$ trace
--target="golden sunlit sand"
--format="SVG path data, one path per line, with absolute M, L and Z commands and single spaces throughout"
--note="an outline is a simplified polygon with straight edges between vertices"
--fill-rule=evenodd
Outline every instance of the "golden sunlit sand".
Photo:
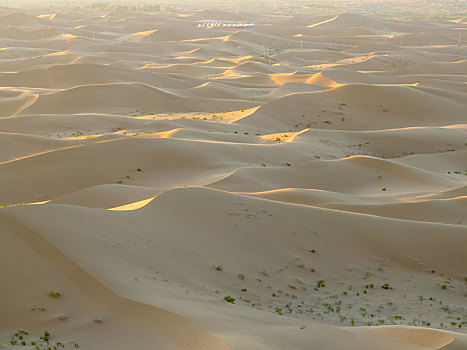
M 446 20 L 382 18 L 340 12 L 290 15 L 269 12 L 228 12 L 216 9 L 143 12 L 103 9 L 38 8 L 34 9 L 0 7 L 0 272 L 0 349 L 26 348 L 241 350 L 248 349 L 372 349 L 376 350 L 467 349 L 467 21 L 463 18 Z M 242 27 L 219 26 L 236 23 Z

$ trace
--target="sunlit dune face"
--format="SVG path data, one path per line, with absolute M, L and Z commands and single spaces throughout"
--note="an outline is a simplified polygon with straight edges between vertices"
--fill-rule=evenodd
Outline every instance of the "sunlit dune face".
M 4 205 L 0 205 L 0 209 L 6 208 L 10 208 L 22 206 L 36 205 L 40 205 L 49 203 L 50 201 L 51 200 L 47 200 L 45 201 L 36 202 L 26 203 L 19 203 Z
M 265 140 L 275 143 L 282 143 L 293 142 L 295 138 L 301 134 L 305 133 L 310 130 L 307 128 L 297 132 L 291 132 L 277 133 L 265 135 L 261 136 L 262 139 Z
M 450 21 L 450 22 L 459 24 L 463 24 L 467 23 L 467 20 L 464 18 L 459 18 L 461 19 L 451 20 Z
M 164 132 L 160 132 L 156 134 L 157 137 L 164 138 L 171 138 L 180 130 L 178 129 L 175 129 Z
M 246 56 L 244 56 L 232 59 L 229 60 L 232 62 L 238 64 L 241 62 L 252 58 L 252 56 L 250 55 Z M 227 58 L 226 60 L 228 60 Z
M 313 28 L 323 24 L 331 22 L 337 19 L 339 17 L 337 16 L 336 16 L 332 18 L 321 22 L 306 26 L 308 27 L 306 28 Z
M 315 85 L 324 86 L 332 88 L 338 87 L 343 85 L 327 77 L 320 72 L 315 74 L 305 81 L 307 84 L 311 84 Z
M 223 118 L 221 121 L 229 124 L 240 120 L 252 114 L 257 111 L 260 107 L 261 106 L 256 106 L 258 107 L 255 107 L 238 111 L 226 112 L 228 113 L 222 114 L 222 118 Z
M 224 78 L 230 79 L 234 79 L 244 77 L 248 77 L 252 75 L 242 74 L 233 70 L 228 69 L 228 70 L 225 71 L 217 77 L 214 78 L 219 79 L 226 79 Z
M 214 62 L 215 59 L 209 59 L 209 60 L 193 63 L 196 64 L 203 65 L 208 64 Z M 186 57 L 189 58 L 191 57 Z
M 140 117 L 143 119 L 170 120 L 182 120 L 186 119 L 197 120 L 202 120 L 206 122 L 210 122 L 230 124 L 240 120 L 252 114 L 258 110 L 261 106 L 257 106 L 252 108 L 228 111 L 217 113 L 179 113 L 159 114 L 152 116 Z M 176 128 L 162 132 L 158 132 L 154 131 L 138 133 L 138 135 L 132 133 L 133 136 L 148 136 L 167 138 L 173 137 L 182 129 Z M 202 88 L 210 85 L 210 81 L 194 88 Z M 122 131 L 118 131 L 119 134 L 125 133 L 126 135 L 130 135 L 129 133 Z
M 151 40 L 151 36 L 157 32 L 159 30 L 155 29 L 153 30 L 149 30 L 145 31 L 137 32 L 127 35 L 125 35 L 117 39 L 118 41 L 123 42 L 127 42 L 125 41 L 132 42 L 141 42 L 146 40 L 150 41 Z
M 185 52 L 186 55 L 188 55 L 196 53 L 198 51 L 199 51 L 200 48 L 199 47 L 192 50 Z
M 131 34 L 129 35 L 132 37 L 145 37 L 154 33 L 158 31 L 156 30 L 147 30 L 149 31 L 144 31 Z
M 191 59 L 191 57 L 189 56 L 177 56 L 172 59 L 176 60 L 180 60 L 182 61 L 187 59 Z
M 162 66 L 158 66 L 153 64 L 147 64 L 143 66 L 138 69 L 148 69 L 159 68 Z
M 79 36 L 76 36 L 72 34 L 62 34 L 62 38 L 69 39 L 74 39 L 78 37 Z
M 275 84 L 280 86 L 288 83 L 295 82 L 304 82 L 308 79 L 308 75 L 298 75 L 296 71 L 295 72 L 287 73 L 281 73 L 269 74 L 269 77 L 271 81 Z
M 40 18 L 52 20 L 56 17 L 57 13 L 54 13 L 50 14 L 39 15 L 36 17 Z
M 209 85 L 210 83 L 211 82 L 206 82 L 200 85 L 195 87 L 196 88 L 201 88 Z
M 65 138 L 61 138 L 67 140 L 79 140 L 92 139 L 101 137 L 107 135 L 105 134 L 95 134 L 91 135 L 79 135 Z
M 58 52 L 47 54 L 47 56 L 59 56 L 68 55 L 69 53 L 69 51 L 67 50 L 59 52 Z
M 140 209 L 144 207 L 155 199 L 157 197 L 153 197 L 148 199 L 147 199 L 119 206 L 108 209 L 108 210 L 113 211 L 131 211 Z

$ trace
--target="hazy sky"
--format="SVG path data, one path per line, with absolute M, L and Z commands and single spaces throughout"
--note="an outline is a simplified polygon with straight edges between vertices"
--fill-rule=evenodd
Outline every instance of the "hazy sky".
M 76 5 L 94 3 L 127 4 L 196 4 L 215 3 L 229 5 L 233 3 L 238 3 L 243 1 L 241 0 L 2 0 L 0 5 L 5 4 L 11 5 L 18 4 L 26 5 L 63 4 Z M 431 4 L 458 3 L 460 6 L 463 2 L 467 8 L 467 1 L 463 0 L 355 0 L 351 1 L 347 0 L 255 0 L 255 2 L 278 4 L 289 4 L 293 3 L 302 4 L 346 4 L 360 4 L 362 5 L 366 3 L 377 4 L 386 4 L 390 3 L 394 4 L 423 3 Z
M 411 18 L 432 17 L 436 18 L 467 17 L 467 0 L 356 0 L 352 1 L 346 0 L 0 0 L 0 5 L 15 7 L 31 6 L 36 7 L 47 7 L 51 5 L 79 7 L 95 3 L 130 5 L 160 5 L 181 11 L 199 8 L 214 8 L 226 10 L 241 11 L 247 10 L 270 13 L 274 12 L 286 14 L 309 13 L 319 11 L 319 14 L 325 14 L 350 12 L 379 15 L 391 17 L 396 16 L 403 18 Z M 299 9 L 305 7 L 309 8 L 305 12 Z

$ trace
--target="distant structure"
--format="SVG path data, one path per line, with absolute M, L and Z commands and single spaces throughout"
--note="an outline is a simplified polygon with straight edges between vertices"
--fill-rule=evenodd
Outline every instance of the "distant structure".
M 200 23 L 199 22 L 198 27 L 206 27 L 210 28 L 215 27 L 224 27 L 239 28 L 243 28 L 254 27 L 257 25 L 253 23 L 227 23 L 211 22 L 213 23 L 207 22 L 203 22 L 205 23 Z

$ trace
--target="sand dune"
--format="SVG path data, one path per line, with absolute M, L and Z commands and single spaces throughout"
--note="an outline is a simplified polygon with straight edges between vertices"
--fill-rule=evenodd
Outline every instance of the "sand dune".
M 200 77 L 204 74 L 205 78 L 209 74 L 214 74 L 223 72 L 225 70 L 222 68 L 212 67 L 206 68 L 191 64 L 185 64 L 179 63 L 177 64 L 171 64 L 159 67 L 155 66 L 147 66 L 142 68 L 150 69 L 154 69 L 159 72 L 169 73 L 173 73 L 182 74 L 186 76 Z
M 401 45 L 408 46 L 422 46 L 445 45 L 454 45 L 458 43 L 455 37 L 449 37 L 445 35 L 436 34 L 419 32 L 419 33 L 410 34 L 401 36 L 397 38 L 393 38 L 390 40 L 394 42 L 399 41 Z
M 9 303 L 2 303 L 2 310 L 14 316 L 8 319 L 8 324 L 2 323 L 2 329 L 13 327 L 15 329 L 42 326 L 49 330 L 52 341 L 85 347 L 108 346 L 134 346 L 139 343 L 142 347 L 155 342 L 168 349 L 177 349 L 181 346 L 192 349 L 201 349 L 207 347 L 227 348 L 221 340 L 201 335 L 181 318 L 158 309 L 120 297 L 106 288 L 77 266 L 73 262 L 35 232 L 23 226 L 14 220 L 2 214 L 2 237 L 4 241 L 1 254 L 3 262 L 20 257 L 23 263 L 22 268 L 15 274 L 9 277 L 9 281 L 3 286 L 8 288 L 9 294 L 2 294 L 2 300 L 8 299 Z M 47 294 L 47 287 L 60 286 L 61 300 L 51 301 Z M 155 323 L 162 332 L 156 334 L 149 331 Z M 24 280 L 30 281 L 26 293 L 21 286 Z M 28 337 L 40 342 L 38 333 L 32 333 Z M 96 334 L 101 340 L 96 343 Z M 72 336 L 68 330 L 74 329 Z M 198 339 L 193 344 L 192 337 Z M 130 322 L 131 328 L 127 327 Z
M 183 172 L 183 168 L 204 170 L 208 171 L 204 176 L 208 179 L 210 170 L 217 168 L 215 159 L 201 158 L 194 156 L 199 152 L 194 150 L 192 155 L 183 150 L 183 144 L 165 139 L 157 139 L 157 143 L 150 139 L 144 140 L 132 139 L 126 137 L 100 141 L 91 139 L 84 143 L 80 143 L 74 147 L 66 147 L 54 149 L 53 152 L 49 152 L 8 163 L 2 164 L 2 181 L 9 181 L 8 178 L 17 176 L 17 168 L 33 166 L 38 166 L 36 182 L 30 182 L 26 172 L 15 180 L 24 186 L 21 191 L 25 197 L 19 201 L 26 202 L 48 199 L 67 193 L 71 188 L 72 192 L 88 187 L 108 183 L 116 183 L 120 181 L 131 184 L 131 178 L 135 177 L 139 184 L 150 186 L 172 187 L 179 183 L 176 179 L 180 176 L 184 177 L 186 181 L 192 182 L 196 176 L 189 171 Z M 163 172 L 157 171 L 157 164 L 162 162 L 170 154 L 174 165 Z M 136 162 L 131 144 L 137 143 L 143 158 L 150 157 Z M 13 187 L 10 191 L 4 193 L 3 200 L 12 203 L 14 197 L 19 198 Z M 39 167 L 48 158 L 52 161 L 48 167 Z M 75 161 L 80 158 L 91 166 Z M 145 169 L 144 164 L 154 164 L 149 168 Z M 78 173 L 82 173 L 78 178 L 72 175 Z M 114 157 L 115 152 L 120 155 L 118 159 Z M 148 152 L 142 152 L 143 148 L 148 148 Z M 102 173 L 99 168 L 107 170 Z M 123 162 L 127 164 L 122 168 Z M 63 162 L 68 163 L 65 167 Z M 145 170 L 140 172 L 136 169 Z
M 148 111 L 146 113 L 159 113 L 183 111 L 187 112 L 202 111 L 205 104 L 203 100 L 191 100 L 165 90 L 140 83 L 119 83 L 113 84 L 85 85 L 54 93 L 41 95 L 31 106 L 21 111 L 19 115 L 38 114 L 46 114 L 50 111 L 50 107 L 53 106 L 55 114 L 60 113 L 64 114 L 83 113 L 95 113 L 134 114 L 136 110 Z M 233 107 L 243 106 L 247 107 L 255 104 L 247 101 L 236 101 L 234 100 L 226 102 L 219 100 L 210 102 L 213 110 L 219 110 L 223 105 L 227 104 Z M 84 100 L 86 104 L 81 103 Z
M 372 29 L 382 31 L 387 31 L 396 30 L 401 27 L 395 25 L 394 21 L 387 20 L 364 16 L 355 14 L 348 13 L 346 14 L 342 14 L 323 22 L 324 23 L 319 24 L 319 27 L 326 27 L 330 28 L 343 27 L 352 27 Z
M 0 133 L 0 142 L 1 146 L 0 159 L 0 164 L 15 160 L 21 158 L 46 152 L 59 148 L 66 148 L 63 142 L 48 138 L 24 134 L 10 133 Z M 70 146 L 77 143 L 71 142 L 67 142 Z
M 2 28 L 0 32 L 1 37 L 16 40 L 40 40 L 43 38 L 48 39 L 55 38 L 59 38 L 61 34 L 60 32 L 49 28 L 40 30 L 36 29 L 30 30 L 25 30 L 20 28 L 8 26 L 9 27 Z
M 394 76 L 385 76 L 382 79 L 380 75 L 359 72 L 357 71 L 340 68 L 336 65 L 335 69 L 331 68 L 322 71 L 311 76 L 307 81 L 307 83 L 330 87 L 337 87 L 346 84 L 350 84 L 357 81 L 363 83 L 373 85 L 413 85 L 418 81 L 416 77 Z M 345 65 L 346 68 L 349 65 Z
M 465 109 L 467 105 L 467 101 L 464 94 L 435 89 L 400 86 L 383 86 L 359 84 L 348 84 L 329 90 L 321 92 L 293 94 L 263 105 L 257 112 L 242 120 L 245 124 L 256 127 L 264 123 L 265 118 L 269 120 L 268 127 L 286 130 L 302 125 L 312 125 L 316 128 L 355 130 L 384 129 L 388 128 L 416 126 L 442 126 L 450 123 L 459 124 L 465 122 Z M 312 84 L 336 85 L 329 81 L 325 82 L 311 79 Z M 450 111 L 448 119 L 439 119 L 441 115 L 445 115 L 446 110 Z M 269 117 L 273 111 L 276 116 L 272 122 Z M 367 124 L 367 118 L 371 118 L 373 123 Z
M 353 275 L 364 274 L 368 265 L 372 282 L 387 280 L 388 276 L 406 275 L 405 269 L 426 271 L 417 283 L 424 285 L 433 284 L 440 278 L 428 272 L 432 268 L 443 272 L 450 265 L 451 276 L 463 272 L 463 264 L 461 243 L 463 230 L 459 227 L 443 225 L 444 237 L 439 237 L 436 225 L 373 217 L 280 204 L 203 189 L 182 189 L 165 193 L 142 209 L 124 214 L 98 211 L 94 209 L 55 205 L 23 207 L 20 215 L 17 209 L 9 209 L 8 214 L 15 218 L 19 216 L 26 227 L 35 227 L 42 235 L 94 276 L 122 295 L 158 305 L 152 296 L 151 277 L 168 279 L 168 285 L 181 283 L 192 292 L 186 298 L 207 298 L 212 288 L 221 288 L 223 293 L 237 294 L 237 271 L 241 271 L 246 277 L 242 285 L 248 288 L 253 302 L 268 290 L 267 285 L 281 286 L 298 285 L 308 286 L 323 276 L 330 287 L 347 288 L 341 282 L 353 279 Z M 409 291 L 413 282 L 398 279 L 395 289 L 383 292 L 388 299 Z M 391 258 L 391 265 L 386 260 L 385 273 L 377 272 L 375 257 L 383 249 Z M 185 219 L 177 225 L 176 234 L 171 234 L 173 220 L 177 218 L 171 209 L 176 204 L 185 215 Z M 38 223 L 47 212 L 59 213 L 60 220 L 38 227 Z M 325 301 L 330 297 L 325 294 L 295 289 L 293 293 L 299 295 L 313 293 L 315 298 Z M 308 265 L 312 262 L 317 272 L 311 274 L 300 267 L 301 259 Z M 225 309 L 225 303 L 212 303 L 207 314 Z M 365 228 L 369 223 L 381 227 L 377 234 L 369 233 Z M 288 297 L 279 295 L 278 299 L 269 296 L 268 303 L 277 304 Z M 317 249 L 316 258 L 309 257 L 305 246 Z M 343 304 L 359 305 L 352 294 Z M 191 251 L 184 254 L 179 245 L 182 239 Z M 94 241 L 86 246 L 86 254 L 76 254 L 77 248 Z M 67 229 L 70 239 L 64 239 L 63 235 L 52 234 Z M 213 264 L 223 264 L 224 272 L 220 273 L 213 268 Z M 224 228 L 226 220 L 236 222 L 229 231 Z M 138 235 L 129 234 L 137 221 L 139 229 Z M 440 257 L 444 251 L 453 258 L 448 262 Z M 105 267 L 108 263 L 113 265 L 115 273 L 109 273 Z M 314 336 L 312 323 L 306 333 L 309 338 Z M 189 276 L 202 276 L 202 285 Z M 461 300 L 462 295 L 453 290 L 452 297 Z M 68 226 L 78 219 L 82 224 L 72 228 Z M 266 231 L 255 229 L 266 224 L 270 229 Z M 339 251 L 345 246 L 347 254 L 343 257 Z M 124 243 L 130 239 L 138 249 Z M 200 216 L 209 216 L 212 220 L 199 220 Z M 120 244 L 107 246 L 109 239 Z M 405 308 L 404 304 L 399 304 L 399 313 Z M 346 220 L 335 220 L 337 214 Z M 337 273 L 342 277 L 328 279 Z M 408 229 L 413 234 L 409 237 L 405 234 Z M 241 233 L 248 227 L 249 235 Z M 365 250 L 367 246 L 375 247 L 371 251 Z M 219 235 L 208 234 L 214 229 Z M 370 292 L 369 300 L 377 297 Z M 263 333 L 262 327 L 258 327 L 256 332 Z M 284 267 L 289 273 L 280 273 Z M 101 227 L 98 232 L 91 227 Z M 224 316 L 230 320 L 229 312 Z M 454 271 L 451 264 L 458 266 Z M 433 255 L 433 248 L 439 253 Z M 347 270 L 348 264 L 354 267 Z M 401 236 L 395 241 L 394 236 Z M 457 286 L 460 282 L 452 282 Z
M 252 96 L 256 96 L 261 99 L 264 90 L 257 89 L 244 87 L 242 88 L 235 88 L 231 86 L 226 85 L 215 82 L 209 82 L 196 87 L 189 90 L 186 94 L 188 96 L 193 96 L 207 98 L 233 99 L 242 100 L 249 100 Z
M 40 19 L 32 15 L 17 11 L 13 11 L 8 13 L 0 15 L 0 24 L 3 25 L 21 26 L 30 27 L 42 27 L 48 25 L 48 20 Z
M 464 126 L 459 125 L 455 127 L 425 127 L 399 128 L 383 130 L 367 131 L 354 131 L 334 130 L 314 129 L 298 136 L 297 141 L 304 142 L 318 139 L 323 140 L 338 138 L 340 143 L 334 145 L 335 149 L 339 145 L 342 151 L 341 157 L 356 154 L 364 154 L 390 158 L 403 157 L 414 154 L 429 154 L 450 152 L 464 149 L 465 130 Z
M 67 115 L 36 115 L 7 118 L 2 118 L 2 131 L 16 133 L 26 133 L 30 134 L 50 137 L 52 136 L 57 138 L 78 136 L 84 132 L 89 135 L 108 133 L 114 133 L 127 128 L 136 127 L 146 122 L 140 119 L 101 114 L 94 114 Z M 89 128 L 92 124 L 93 133 L 91 133 Z
M 376 158 L 354 156 L 350 158 L 336 161 L 318 161 L 289 169 L 287 167 L 270 169 L 266 168 L 250 168 L 240 169 L 230 176 L 211 185 L 213 187 L 226 190 L 240 192 L 250 192 L 256 189 L 264 191 L 273 189 L 291 187 L 293 183 L 298 188 L 313 188 L 351 194 L 380 194 L 383 188 L 391 188 L 394 192 L 403 194 L 408 191 L 426 191 L 433 186 L 433 190 L 441 190 L 444 186 L 453 188 L 458 186 L 462 183 L 449 179 L 442 175 L 432 174 L 402 165 L 394 161 L 383 160 Z M 320 168 L 319 174 L 315 169 Z M 371 172 L 367 169 L 376 169 Z
M 0 82 L 3 86 L 34 87 L 38 87 L 52 89 L 65 89 L 83 85 L 103 84 L 125 82 L 132 82 L 136 81 L 161 87 L 180 87 L 181 81 L 166 76 L 162 76 L 154 72 L 139 70 L 122 69 L 121 67 L 110 66 L 101 64 L 84 63 L 82 64 L 58 64 L 39 69 L 34 69 L 10 74 L 0 77 Z
M 86 188 L 76 192 L 69 193 L 63 196 L 55 198 L 52 203 L 66 204 L 86 207 L 108 209 L 119 206 L 123 203 L 132 203 L 149 198 L 153 198 L 163 191 L 154 188 L 137 186 L 113 184 L 106 184 Z
M 259 14 L 246 7 L 243 12 L 173 7 L 166 4 L 160 13 L 123 10 L 78 10 L 54 8 L 18 9 L 0 7 L 0 275 L 0 348 L 33 347 L 32 340 L 45 348 L 44 332 L 49 332 L 50 346 L 89 349 L 126 349 L 245 350 L 373 349 L 378 350 L 467 349 L 466 322 L 467 126 L 466 43 L 459 33 L 467 28 L 462 15 L 446 20 L 380 18 L 352 13 L 332 13 L 320 6 L 295 8 L 296 16 L 288 15 L 289 5 Z M 199 27 L 199 23 L 256 23 L 255 27 Z
M 429 221 L 450 224 L 465 224 L 467 217 L 464 210 L 467 206 L 467 197 L 461 197 L 448 200 L 429 201 L 417 203 L 377 205 L 341 205 L 337 204 L 327 205 L 326 207 L 340 210 L 363 213 L 374 215 L 390 217 L 416 221 L 428 221 L 426 218 L 429 214 Z
M 393 73 L 402 75 L 405 74 L 432 74 L 453 75 L 457 75 L 462 72 L 464 72 L 467 67 L 467 60 L 461 60 L 457 62 L 447 63 L 432 63 L 421 65 L 417 67 L 397 70 Z
M 36 101 L 38 96 L 30 93 L 12 90 L 8 91 L 9 90 L 0 90 L 0 100 L 2 104 L 2 117 L 7 117 L 12 115 L 18 112 L 32 104 Z

